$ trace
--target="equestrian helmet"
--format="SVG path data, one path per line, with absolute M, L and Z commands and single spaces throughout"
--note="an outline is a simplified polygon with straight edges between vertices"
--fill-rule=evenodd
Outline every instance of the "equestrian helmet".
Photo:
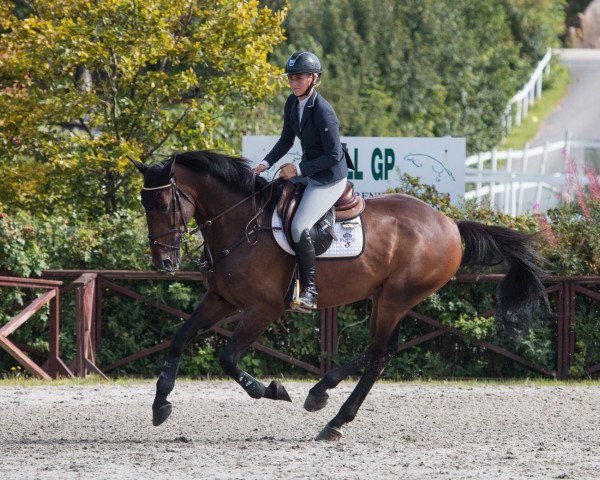
M 322 71 L 320 62 L 317 56 L 311 52 L 307 51 L 293 53 L 287 60 L 284 75 L 307 73 L 321 74 Z

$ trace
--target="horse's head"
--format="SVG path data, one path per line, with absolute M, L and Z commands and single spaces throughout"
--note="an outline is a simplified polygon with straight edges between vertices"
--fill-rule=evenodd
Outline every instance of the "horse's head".
M 135 160 L 131 159 L 136 167 L 144 177 L 144 184 L 141 194 L 141 200 L 146 212 L 153 266 L 157 269 L 161 269 L 173 273 L 179 268 L 181 247 L 183 237 L 188 231 L 188 224 L 194 213 L 194 204 L 186 194 L 177 186 L 173 172 L 173 160 L 149 166 Z

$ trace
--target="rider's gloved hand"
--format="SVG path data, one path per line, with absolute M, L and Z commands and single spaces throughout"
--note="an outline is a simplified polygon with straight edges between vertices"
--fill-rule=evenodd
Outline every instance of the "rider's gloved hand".
M 280 176 L 286 180 L 290 180 L 289 179 L 299 175 L 298 169 L 297 168 L 295 164 L 291 163 L 286 163 L 281 167 L 280 172 Z
M 267 168 L 264 164 L 260 164 L 258 165 L 252 169 L 253 173 L 257 174 L 258 175 L 262 173 L 267 170 Z

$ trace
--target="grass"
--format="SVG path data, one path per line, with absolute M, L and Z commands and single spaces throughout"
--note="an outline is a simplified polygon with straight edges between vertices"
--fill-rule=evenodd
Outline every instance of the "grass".
M 588 386 L 600 387 L 600 379 L 590 379 L 561 381 L 550 379 L 532 379 L 527 378 L 523 379 L 429 379 L 407 380 L 379 380 L 382 384 L 422 385 L 462 387 L 505 386 L 575 387 Z M 30 378 L 6 378 L 0 379 L 0 388 L 5 387 L 72 386 L 125 385 L 154 383 L 155 378 L 138 378 L 122 377 L 106 380 L 98 376 L 91 375 L 84 379 L 79 378 L 48 381 Z M 259 379 L 267 384 L 272 378 L 284 382 L 298 382 L 313 384 L 318 380 L 311 378 L 298 378 L 267 377 Z M 205 381 L 235 383 L 230 379 L 225 377 L 205 379 L 182 377 L 177 382 L 201 382 Z M 351 382 L 358 381 L 354 378 Z
M 537 100 L 533 106 L 529 110 L 528 116 L 524 118 L 520 126 L 515 126 L 501 144 L 500 149 L 505 150 L 510 148 L 521 150 L 526 143 L 534 139 L 543 121 L 554 111 L 566 94 L 571 81 L 571 77 L 568 68 L 562 65 L 553 65 L 550 76 L 545 81 L 542 98 Z
M 38 379 L 28 376 L 23 376 L 16 378 L 8 377 L 0 378 L 0 388 L 8 386 L 37 387 L 35 386 L 71 386 L 94 385 L 124 385 L 147 382 L 149 379 L 123 377 L 113 378 L 106 380 L 99 376 L 95 375 L 91 375 L 85 378 L 73 378 L 75 379 L 63 378 L 50 381 Z
M 571 386 L 595 386 L 600 387 L 600 379 L 593 379 L 571 380 L 561 381 L 548 378 L 524 379 L 514 379 L 510 378 L 504 379 L 498 379 L 430 379 L 403 381 L 384 380 L 383 383 L 397 384 L 398 383 L 410 385 L 441 385 L 466 387 L 483 386 L 544 386 L 553 387 L 560 386 L 564 387 Z

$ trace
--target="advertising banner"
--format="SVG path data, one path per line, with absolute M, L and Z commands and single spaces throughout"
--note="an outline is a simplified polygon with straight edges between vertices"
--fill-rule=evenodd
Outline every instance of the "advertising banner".
M 348 179 L 354 183 L 356 191 L 365 198 L 382 194 L 388 190 L 399 187 L 400 176 L 405 173 L 420 178 L 421 183 L 434 185 L 439 192 L 448 193 L 454 203 L 465 194 L 465 171 L 466 143 L 464 138 L 443 137 L 419 138 L 389 137 L 341 137 L 341 141 L 347 145 L 351 157 L 356 167 L 356 171 L 350 171 Z M 271 149 L 279 137 L 275 136 L 243 136 L 243 156 L 257 165 Z M 299 163 L 302 155 L 299 141 L 297 138 L 294 146 L 276 165 L 263 175 L 270 179 L 280 165 L 287 163 Z

